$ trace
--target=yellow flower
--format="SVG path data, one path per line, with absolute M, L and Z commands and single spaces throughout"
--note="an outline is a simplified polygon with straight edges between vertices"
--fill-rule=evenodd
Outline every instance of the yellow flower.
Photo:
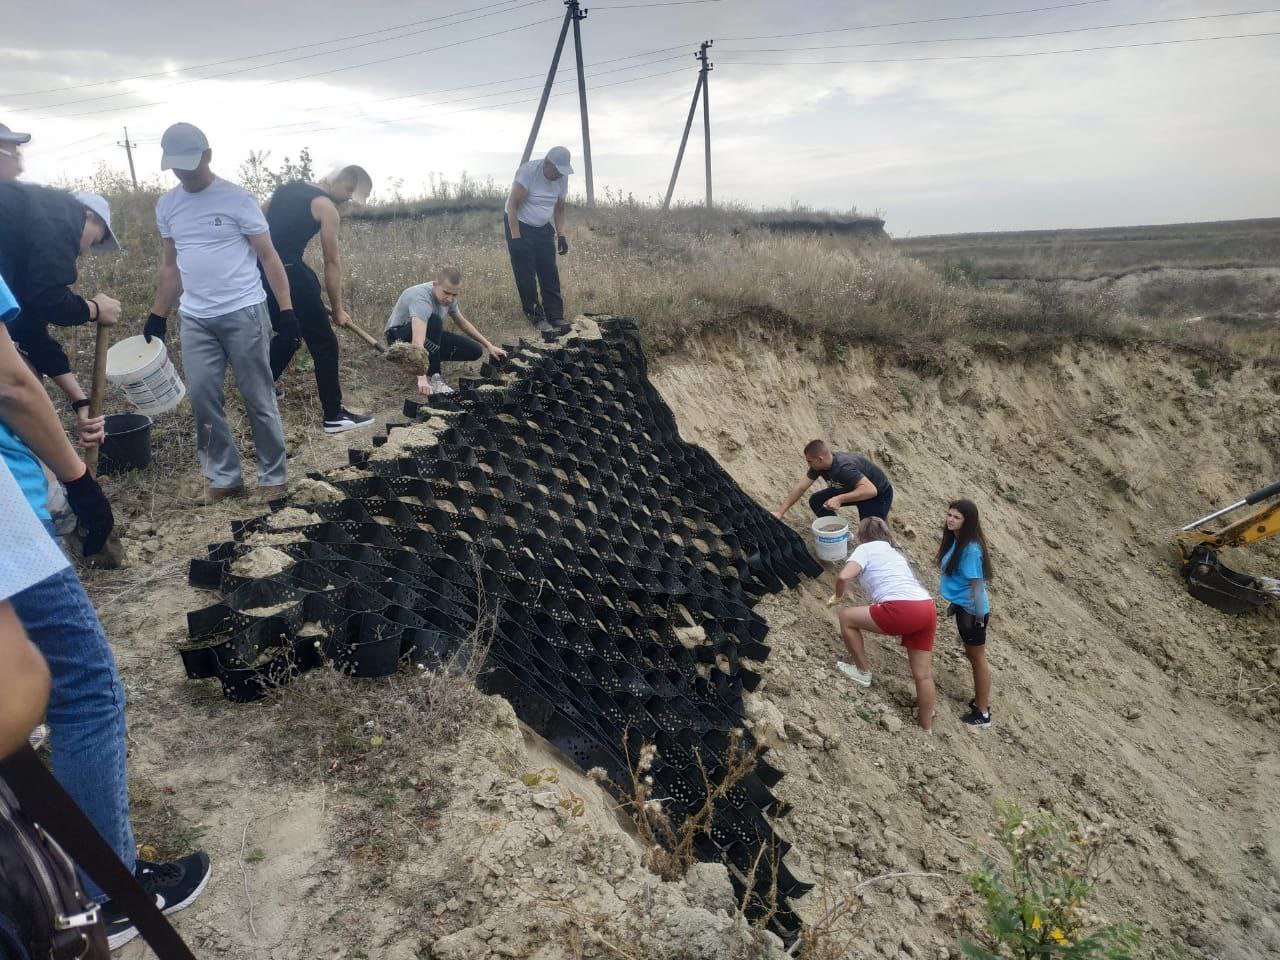
M 1037 931 L 1041 929 L 1042 925 L 1041 921 L 1038 915 L 1033 915 L 1031 923 L 1031 928 Z
M 1070 945 L 1070 942 L 1061 929 L 1055 927 L 1049 933 L 1050 939 L 1059 944 L 1066 945 Z

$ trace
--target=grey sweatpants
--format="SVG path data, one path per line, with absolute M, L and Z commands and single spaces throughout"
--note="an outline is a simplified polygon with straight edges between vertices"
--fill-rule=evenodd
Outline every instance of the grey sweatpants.
M 184 372 L 196 422 L 198 455 L 204 476 L 214 488 L 237 487 L 243 483 L 240 458 L 224 409 L 223 385 L 229 360 L 249 419 L 256 451 L 259 485 L 277 485 L 286 483 L 286 450 L 269 361 L 269 345 L 272 333 L 265 302 L 214 318 L 199 318 L 181 314 L 180 338 Z

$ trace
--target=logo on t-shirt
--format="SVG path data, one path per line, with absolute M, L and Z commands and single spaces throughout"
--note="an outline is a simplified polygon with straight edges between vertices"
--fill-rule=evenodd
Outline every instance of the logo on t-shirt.
M 221 216 L 215 216 L 214 220 L 213 222 L 215 226 L 221 226 L 223 222 Z

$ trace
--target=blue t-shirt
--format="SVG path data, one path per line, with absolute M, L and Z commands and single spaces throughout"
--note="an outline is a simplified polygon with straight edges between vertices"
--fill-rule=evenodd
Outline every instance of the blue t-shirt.
M 12 432 L 6 424 L 0 421 L 0 454 L 36 515 L 43 520 L 51 519 L 46 504 L 48 496 L 47 480 L 38 461 L 26 444 Z M 6 325 L 18 315 L 19 307 L 6 283 L 0 277 L 0 320 Z
M 946 570 L 955 549 L 954 544 L 943 557 L 941 562 L 940 591 L 944 599 L 980 616 L 984 616 L 990 611 L 982 565 L 983 553 L 981 546 L 975 542 L 970 542 L 963 550 L 955 574 L 948 574 Z M 979 593 L 982 609 L 978 611 L 972 611 L 973 595 L 969 580 L 978 580 L 983 581 L 979 589 Z

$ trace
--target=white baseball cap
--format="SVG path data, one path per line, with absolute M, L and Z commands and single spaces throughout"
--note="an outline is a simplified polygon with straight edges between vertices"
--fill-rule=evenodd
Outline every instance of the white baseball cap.
M 200 164 L 204 152 L 210 149 L 206 136 L 200 129 L 190 123 L 178 122 L 166 129 L 161 139 L 162 154 L 161 163 L 161 170 L 177 169 L 187 171 L 195 170 Z
M 105 232 L 102 239 L 90 247 L 90 251 L 94 253 L 115 252 L 120 250 L 120 246 L 111 228 L 109 205 L 105 198 L 97 194 L 86 192 L 75 192 L 74 198 L 101 219 L 105 225 Z
M 561 174 L 566 176 L 573 173 L 570 151 L 565 146 L 557 146 L 550 149 L 547 154 L 545 159 L 553 164 Z

